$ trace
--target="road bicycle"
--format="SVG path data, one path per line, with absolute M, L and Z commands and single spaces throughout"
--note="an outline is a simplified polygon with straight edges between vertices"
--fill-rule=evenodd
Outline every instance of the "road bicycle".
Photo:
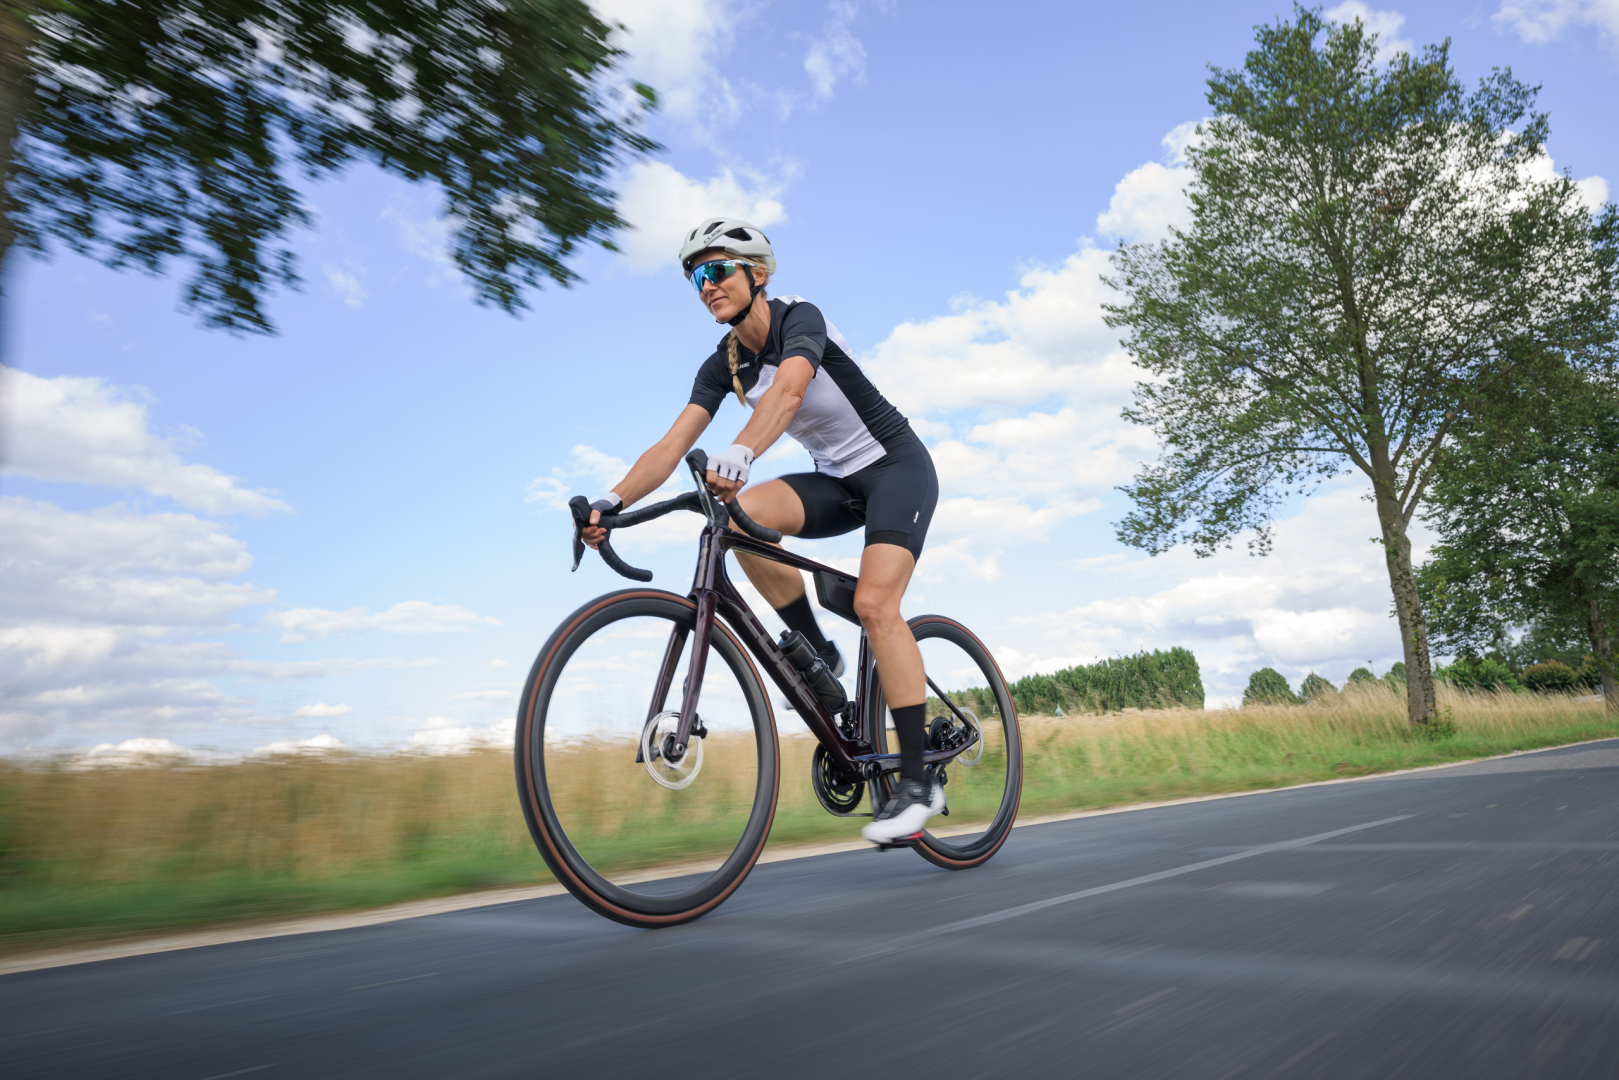
M 649 928 L 683 923 L 712 911 L 734 893 L 759 859 L 773 826 L 805 835 L 808 800 L 789 788 L 790 805 L 778 824 L 783 745 L 760 668 L 814 737 L 809 785 L 821 807 L 836 816 L 857 817 L 862 800 L 879 809 L 896 789 L 899 756 L 877 669 L 862 631 L 854 671 L 852 698 L 803 639 L 790 630 L 774 641 L 727 574 L 725 554 L 744 553 L 809 572 L 821 607 L 859 626 L 853 603 L 858 578 L 778 547 L 781 535 L 752 521 L 737 502 L 721 503 L 706 487 L 707 456 L 695 449 L 686 459 L 697 490 L 651 506 L 601 517 L 600 557 L 618 574 L 645 583 L 653 574 L 627 564 L 612 546 L 610 534 L 686 509 L 704 515 L 692 588 L 686 596 L 648 587 L 604 594 L 580 607 L 553 632 L 532 666 L 519 704 L 514 757 L 520 801 L 534 841 L 556 879 L 589 908 L 618 922 Z M 1005 843 L 1016 818 L 1021 792 L 1021 747 L 1015 706 L 993 656 L 965 626 L 941 615 L 924 615 L 908 620 L 923 654 L 929 691 L 926 766 L 934 781 L 948 785 L 949 815 L 908 845 L 934 865 L 953 870 L 981 866 Z M 579 566 L 590 505 L 578 496 L 569 503 L 574 517 L 574 570 Z M 787 739 L 788 756 L 803 757 L 807 740 Z M 669 700 L 684 659 L 685 675 L 675 708 Z

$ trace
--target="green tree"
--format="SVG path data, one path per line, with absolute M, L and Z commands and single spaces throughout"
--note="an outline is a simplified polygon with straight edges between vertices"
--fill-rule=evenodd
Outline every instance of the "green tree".
M 69 0 L 14 0 L 0 7 L 0 266 L 16 248 L 43 253 L 52 239 L 114 267 L 162 272 L 175 260 L 195 264 L 182 298 L 209 325 L 240 331 L 273 331 L 261 304 L 270 287 L 297 284 L 293 255 L 283 243 L 291 227 L 310 223 L 288 173 L 315 178 L 362 159 L 400 177 L 438 184 L 453 231 L 450 255 L 470 279 L 478 301 L 517 310 L 525 288 L 576 279 L 567 261 L 581 245 L 609 242 L 621 222 L 603 179 L 615 162 L 655 148 L 635 127 L 654 95 L 643 85 L 621 102 L 603 84 L 619 53 L 608 41 L 611 29 L 581 0 Z
M 1584 650 L 1553 648 L 1583 636 L 1593 656 L 1609 711 L 1619 711 L 1612 633 L 1619 610 L 1619 395 L 1602 379 L 1585 376 L 1558 357 L 1531 357 L 1506 364 L 1459 421 L 1457 441 L 1446 449 L 1425 518 L 1441 537 L 1417 579 L 1429 607 L 1435 639 L 1451 652 L 1483 653 L 1512 626 L 1532 626 L 1524 636 L 1526 661 L 1550 661 L 1565 669 L 1580 667 Z
M 1439 452 L 1450 438 L 1463 387 L 1506 343 L 1532 338 L 1546 348 L 1565 345 L 1611 307 L 1611 285 L 1597 264 L 1591 216 L 1569 178 L 1533 181 L 1526 168 L 1544 157 L 1547 118 L 1531 112 L 1535 91 L 1498 70 L 1469 95 L 1448 65 L 1448 43 L 1377 65 L 1375 38 L 1359 23 L 1329 26 L 1318 12 L 1297 8 L 1293 22 L 1260 27 L 1242 70 L 1213 69 L 1207 98 L 1215 115 L 1187 150 L 1192 224 L 1159 244 L 1120 245 L 1111 281 L 1125 300 L 1107 311 L 1132 357 L 1154 378 L 1139 385 L 1128 419 L 1154 427 L 1165 455 L 1125 487 L 1136 507 L 1117 527 L 1121 541 L 1156 553 L 1184 541 L 1204 556 L 1251 530 L 1250 551 L 1268 552 L 1272 513 L 1281 500 L 1351 468 L 1368 478 L 1402 638 L 1410 721 L 1420 725 L 1438 717 L 1423 608 L 1415 586 L 1407 528 L 1428 491 Z
M 1338 690 L 1331 682 L 1312 671 L 1306 676 L 1301 685 L 1300 696 L 1306 704 L 1320 700 L 1324 702 L 1333 700 L 1338 697 Z
M 1242 701 L 1245 706 L 1250 705 L 1298 704 L 1301 700 L 1292 691 L 1285 677 L 1272 668 L 1266 667 L 1252 673 Z

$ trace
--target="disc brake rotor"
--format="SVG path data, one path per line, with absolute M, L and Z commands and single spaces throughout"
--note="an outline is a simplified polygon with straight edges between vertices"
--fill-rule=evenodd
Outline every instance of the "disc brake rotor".
M 695 735 L 691 738 L 684 753 L 677 759 L 672 760 L 665 756 L 665 749 L 672 749 L 679 724 L 679 712 L 665 711 L 655 715 L 644 725 L 640 740 L 641 757 L 648 774 L 659 785 L 672 790 L 680 790 L 690 785 L 696 778 L 701 768 L 703 757 L 703 740 Z
M 974 745 L 953 759 L 953 763 L 968 767 L 973 767 L 981 762 L 985 749 L 985 740 L 982 725 L 974 712 L 961 706 L 961 714 L 967 719 L 968 723 L 977 739 Z

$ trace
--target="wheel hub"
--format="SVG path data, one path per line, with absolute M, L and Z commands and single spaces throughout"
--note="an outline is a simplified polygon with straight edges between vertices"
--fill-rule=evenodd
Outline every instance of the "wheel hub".
M 679 724 L 679 712 L 666 711 L 657 714 L 648 720 L 642 731 L 640 742 L 641 759 L 648 774 L 659 785 L 672 790 L 680 790 L 690 785 L 696 778 L 701 769 L 703 758 L 703 740 L 698 730 L 694 730 L 692 738 L 683 751 L 679 750 L 676 741 Z

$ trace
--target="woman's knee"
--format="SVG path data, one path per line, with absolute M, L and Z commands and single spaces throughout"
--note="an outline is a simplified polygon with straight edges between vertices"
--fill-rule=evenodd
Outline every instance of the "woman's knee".
M 873 588 L 857 588 L 853 603 L 856 614 L 864 625 L 880 624 L 898 618 L 900 614 L 900 596 L 888 590 Z

